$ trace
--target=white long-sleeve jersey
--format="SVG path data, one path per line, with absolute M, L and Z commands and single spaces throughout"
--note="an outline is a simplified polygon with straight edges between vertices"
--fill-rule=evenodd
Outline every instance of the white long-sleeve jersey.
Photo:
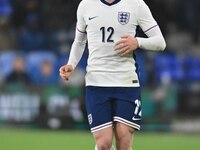
M 85 46 L 85 45 L 88 40 L 88 45 L 89 53 L 86 78 L 86 86 L 120 87 L 138 87 L 139 85 L 136 64 L 135 60 L 133 56 L 133 52 L 125 56 L 120 56 L 114 49 L 116 41 L 117 42 L 125 35 L 130 35 L 135 36 L 136 32 L 136 27 L 139 25 L 148 37 L 149 38 L 141 38 L 137 37 L 138 42 L 140 48 L 157 51 L 165 49 L 166 44 L 161 32 L 148 7 L 143 0 L 116 0 L 110 4 L 104 0 L 82 0 L 78 7 L 77 14 L 77 21 L 76 34 L 74 42 L 72 46 L 68 64 L 72 65 L 75 68 L 82 56 Z

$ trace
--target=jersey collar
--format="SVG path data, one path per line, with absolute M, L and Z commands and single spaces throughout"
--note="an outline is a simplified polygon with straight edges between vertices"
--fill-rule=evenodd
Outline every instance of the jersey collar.
M 99 0 L 106 5 L 111 6 L 115 4 L 116 4 L 122 0 L 116 0 L 111 3 L 109 3 L 105 0 Z

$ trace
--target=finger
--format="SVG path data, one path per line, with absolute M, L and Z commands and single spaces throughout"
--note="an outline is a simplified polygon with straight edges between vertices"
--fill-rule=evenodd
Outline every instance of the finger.
M 61 78 L 65 80 L 68 80 L 69 76 L 70 75 L 66 74 L 60 73 Z
M 120 54 L 120 56 L 124 56 L 128 54 L 129 53 L 131 52 L 128 50 L 127 50 L 125 51 L 124 52 Z
M 72 72 L 73 70 L 74 69 L 70 66 L 68 64 L 65 68 L 65 72 Z
M 129 49 L 129 47 L 127 46 L 121 49 L 117 50 L 116 50 L 119 55 L 120 55 Z
M 115 50 L 119 50 L 124 48 L 128 46 L 126 43 L 121 43 L 121 44 L 116 46 L 115 49 Z
M 64 69 L 65 71 L 66 72 L 70 72 L 70 68 L 67 64 Z
M 61 73 L 60 71 L 60 76 L 69 77 L 69 73 Z
M 58 73 L 60 73 L 65 74 L 66 72 L 62 70 Z
M 128 36 L 130 35 L 125 35 L 121 37 L 122 39 L 130 37 Z
M 122 39 L 116 43 L 115 46 L 122 44 L 122 43 L 126 43 L 126 40 L 124 39 Z
M 62 76 L 60 77 L 64 80 L 68 80 L 69 79 L 65 76 Z
M 60 67 L 59 71 L 62 72 L 66 71 L 65 70 L 65 66 L 61 66 L 63 67 Z
M 61 74 L 60 73 L 60 77 L 65 80 L 66 80 L 66 76 Z
M 61 69 L 59 69 L 60 74 L 61 73 L 63 73 L 65 72 Z

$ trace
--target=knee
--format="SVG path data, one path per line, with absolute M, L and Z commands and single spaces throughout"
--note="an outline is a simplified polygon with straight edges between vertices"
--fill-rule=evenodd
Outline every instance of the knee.
M 110 150 L 110 149 L 112 145 L 113 131 L 112 127 L 108 127 L 110 128 L 106 128 L 97 132 L 93 133 L 93 135 L 95 139 L 97 147 L 98 150 Z
M 97 149 L 100 150 L 110 150 L 110 149 L 112 146 L 112 140 L 111 139 L 107 139 L 104 137 L 100 138 L 97 138 L 96 141 Z

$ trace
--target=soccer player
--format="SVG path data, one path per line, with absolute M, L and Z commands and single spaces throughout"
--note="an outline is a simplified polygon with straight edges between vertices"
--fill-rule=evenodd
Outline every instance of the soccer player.
M 138 47 L 147 50 L 161 51 L 165 49 L 166 45 L 165 41 L 158 25 L 154 19 L 148 7 L 143 0 L 82 0 L 79 5 L 77 12 L 77 18 L 76 35 L 72 46 L 68 63 L 60 68 L 60 76 L 67 81 L 80 60 L 84 50 L 86 42 L 88 42 L 89 53 L 86 78 L 86 105 L 88 116 L 88 121 L 96 143 L 96 149 L 101 150 L 107 150 L 114 149 L 112 145 L 113 136 L 115 136 L 117 150 L 131 150 L 133 138 L 133 134 L 135 130 L 140 130 L 140 125 L 142 112 L 141 107 L 140 86 L 138 78 L 137 69 L 134 52 Z M 135 37 L 137 26 L 140 26 L 148 38 Z

